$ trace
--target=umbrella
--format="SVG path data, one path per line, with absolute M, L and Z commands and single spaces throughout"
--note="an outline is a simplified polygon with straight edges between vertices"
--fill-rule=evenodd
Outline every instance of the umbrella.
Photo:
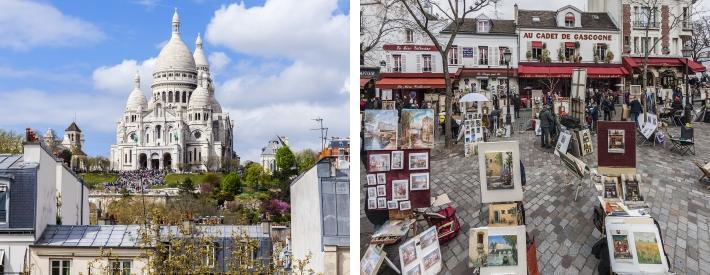
M 458 101 L 461 102 L 473 102 L 490 101 L 487 97 L 482 94 L 478 93 L 469 93 L 465 95 Z

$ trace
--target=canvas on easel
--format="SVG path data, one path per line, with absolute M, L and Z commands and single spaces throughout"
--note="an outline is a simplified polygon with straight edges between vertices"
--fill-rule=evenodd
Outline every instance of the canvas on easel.
M 599 121 L 597 137 L 598 153 L 598 170 L 600 174 L 612 176 L 619 176 L 622 174 L 636 174 L 636 124 L 633 122 L 611 121 Z
M 506 141 L 502 142 L 485 142 L 478 145 L 479 155 L 478 159 L 481 191 L 481 203 L 523 201 L 523 194 L 521 181 L 520 162 L 520 154 L 518 141 Z
M 574 68 L 572 74 L 572 80 L 571 91 L 570 95 L 571 99 L 569 103 L 569 108 L 565 111 L 573 117 L 578 119 L 581 125 L 586 125 L 585 114 L 586 116 L 584 103 L 586 99 L 586 91 L 587 73 L 586 69 L 582 68 Z

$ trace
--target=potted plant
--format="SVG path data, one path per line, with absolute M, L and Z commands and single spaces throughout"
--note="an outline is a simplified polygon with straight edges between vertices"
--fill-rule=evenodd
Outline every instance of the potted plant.
M 595 52 L 593 58 L 593 60 L 595 64 L 599 62 L 599 54 Z
M 559 48 L 557 52 L 558 56 L 558 61 L 563 62 L 564 62 L 564 54 L 562 48 Z
M 605 63 L 609 63 L 614 59 L 614 55 L 611 51 L 607 51 L 605 58 Z
M 575 59 L 576 64 L 577 63 L 581 63 L 582 61 L 582 56 L 578 54 L 575 56 L 576 61 Z
M 575 49 L 579 49 L 580 48 L 580 44 L 579 41 L 575 41 Z
M 529 62 L 532 56 L 532 53 L 529 49 L 526 53 L 526 57 Z

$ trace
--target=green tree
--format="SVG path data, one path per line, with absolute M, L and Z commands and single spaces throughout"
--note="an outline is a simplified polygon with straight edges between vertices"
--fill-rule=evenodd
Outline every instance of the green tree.
M 9 154 L 21 154 L 23 151 L 22 140 L 22 136 L 11 131 L 8 132 L 0 129 L 0 153 Z
M 232 198 L 242 192 L 241 187 L 241 180 L 237 175 L 237 174 L 233 172 L 226 175 L 222 180 L 221 189 L 224 193 L 225 192 L 231 196 Z
M 196 188 L 191 178 L 189 177 L 188 177 L 180 184 L 179 188 L 181 192 L 186 193 L 192 194 Z
M 296 154 L 296 159 L 299 170 L 299 174 L 302 173 L 314 165 L 315 165 L 317 157 L 317 153 L 314 151 L 310 149 L 306 149 Z
M 71 150 L 65 149 L 60 152 L 59 156 L 63 161 L 65 164 L 70 165 L 72 156 Z
M 263 168 L 260 164 L 256 163 L 248 163 L 244 170 L 244 183 L 253 191 L 258 189 L 261 181 L 264 177 L 265 172 Z
M 296 158 L 295 156 L 288 146 L 283 146 L 278 149 L 275 156 L 276 164 L 278 170 L 286 176 L 291 176 L 297 172 Z

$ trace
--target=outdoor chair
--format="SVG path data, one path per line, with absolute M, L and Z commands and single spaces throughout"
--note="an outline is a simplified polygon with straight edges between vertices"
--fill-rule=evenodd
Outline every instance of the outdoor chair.
M 703 182 L 704 178 L 709 184 L 710 182 L 710 162 L 703 164 L 704 163 L 698 161 L 694 161 L 694 164 L 700 169 L 703 174 L 699 179 L 699 180 L 702 184 L 704 181 Z M 710 189 L 710 184 L 706 185 L 706 189 Z
M 681 126 L 684 124 L 682 123 L 683 111 L 681 110 L 676 110 L 673 114 L 671 120 L 672 120 L 674 125 L 677 126 Z
M 694 132 L 692 128 L 681 127 L 680 137 L 674 136 L 667 132 L 671 146 L 670 150 L 677 152 L 682 155 L 690 154 L 695 155 L 694 140 Z

